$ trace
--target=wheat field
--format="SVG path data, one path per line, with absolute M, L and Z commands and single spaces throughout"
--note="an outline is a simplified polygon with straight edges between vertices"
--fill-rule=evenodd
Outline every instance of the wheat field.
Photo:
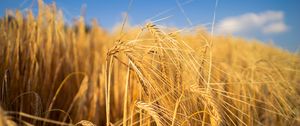
M 47 5 L 39 0 L 39 11 L 35 17 L 31 10 L 24 15 L 19 11 L 7 11 L 6 15 L 0 19 L 0 89 L 0 125 L 7 126 L 30 125 L 76 125 L 91 126 L 96 125 L 117 126 L 121 125 L 126 126 L 178 126 L 240 126 L 244 125 L 289 126 L 300 126 L 300 54 L 286 51 L 271 44 L 265 44 L 259 41 L 227 36 L 214 36 L 202 29 L 196 27 L 187 34 L 180 33 L 181 29 L 161 27 L 150 21 L 138 27 L 120 27 L 111 33 L 106 31 L 98 25 L 97 21 L 93 21 L 91 26 L 87 27 L 83 17 L 76 20 L 72 26 L 65 24 L 62 11 L 53 4 Z

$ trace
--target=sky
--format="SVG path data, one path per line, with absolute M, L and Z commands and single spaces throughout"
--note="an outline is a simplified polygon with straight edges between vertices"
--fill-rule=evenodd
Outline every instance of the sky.
M 214 15 L 215 13 L 214 28 L 214 33 L 219 34 L 232 35 L 242 37 L 249 39 L 257 39 L 266 42 L 271 42 L 282 48 L 293 52 L 300 48 L 300 0 L 218 0 L 216 5 L 216 0 L 60 0 L 44 0 L 45 3 L 51 3 L 54 1 L 58 7 L 64 12 L 66 22 L 72 22 L 72 20 L 79 17 L 85 9 L 85 19 L 88 23 L 93 19 L 97 19 L 100 25 L 110 31 L 114 26 L 122 21 L 122 17 L 126 11 L 129 16 L 129 21 L 131 25 L 143 25 L 148 20 L 154 21 L 158 24 L 177 27 L 180 28 L 186 28 L 200 25 L 205 27 L 210 31 L 213 23 Z M 32 9 L 36 14 L 37 10 L 37 4 L 36 0 L 0 0 L 0 16 L 4 15 L 6 9 L 18 9 L 25 13 L 27 9 Z M 131 5 L 129 10 L 127 7 Z

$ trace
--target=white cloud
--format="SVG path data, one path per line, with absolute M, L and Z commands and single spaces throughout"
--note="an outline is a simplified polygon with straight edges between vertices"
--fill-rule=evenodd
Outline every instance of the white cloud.
M 239 16 L 229 17 L 222 20 L 216 25 L 216 33 L 221 34 L 242 34 L 261 33 L 266 34 L 279 33 L 287 31 L 288 27 L 285 23 L 284 20 L 284 13 L 281 11 L 264 11 L 266 12 L 258 13 L 247 13 Z
M 262 31 L 263 29 L 263 33 L 278 33 L 282 32 L 287 31 L 287 27 L 285 23 L 283 22 L 274 22 L 276 23 L 272 23 L 264 27 L 263 27 Z

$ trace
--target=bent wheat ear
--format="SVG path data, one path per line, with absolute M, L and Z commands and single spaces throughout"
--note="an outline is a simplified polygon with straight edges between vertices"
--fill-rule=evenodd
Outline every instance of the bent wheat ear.
M 155 121 L 156 125 L 160 126 L 164 126 L 162 124 L 162 122 L 159 115 L 154 108 L 150 107 L 152 106 L 148 104 L 141 101 L 137 101 L 139 102 L 136 102 L 136 106 L 140 109 L 144 110 L 149 113 L 149 114 Z

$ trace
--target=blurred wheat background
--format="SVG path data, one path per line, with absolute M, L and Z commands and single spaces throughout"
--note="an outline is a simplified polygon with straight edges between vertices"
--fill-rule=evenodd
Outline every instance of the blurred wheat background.
M 27 125 L 82 125 L 86 126 L 95 125 L 108 125 L 167 126 L 183 125 L 194 126 L 198 125 L 205 126 L 211 125 L 216 126 L 255 125 L 278 126 L 300 126 L 300 53 L 292 53 L 278 48 L 270 44 L 266 44 L 256 41 L 251 41 L 236 37 L 214 36 L 200 28 L 194 28 L 190 34 L 180 34 L 180 29 L 163 27 L 151 22 L 144 24 L 140 27 L 119 27 L 112 34 L 102 29 L 95 20 L 91 26 L 87 27 L 83 18 L 75 21 L 73 26 L 67 26 L 63 18 L 63 13 L 52 4 L 48 6 L 39 0 L 39 11 L 35 17 L 30 10 L 25 16 L 19 12 L 8 11 L 0 21 L 0 89 L 0 125 L 6 126 Z

